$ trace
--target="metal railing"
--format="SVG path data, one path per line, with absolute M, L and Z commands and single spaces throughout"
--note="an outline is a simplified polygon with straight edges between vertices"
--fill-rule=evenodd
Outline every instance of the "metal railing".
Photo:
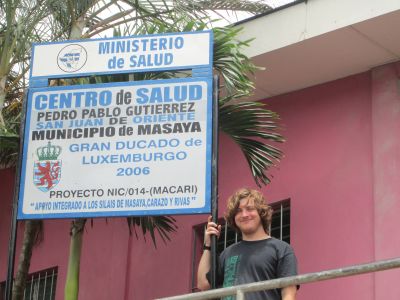
M 271 280 L 247 284 L 240 285 L 224 288 L 189 294 L 163 298 L 157 300 L 198 300 L 213 299 L 228 296 L 236 296 L 236 300 L 245 300 L 245 294 L 248 292 L 253 292 L 272 289 L 281 288 L 289 286 L 326 280 L 362 274 L 392 269 L 400 267 L 400 258 L 378 261 L 370 263 L 357 265 L 341 268 L 312 273 L 310 273 L 294 276 Z

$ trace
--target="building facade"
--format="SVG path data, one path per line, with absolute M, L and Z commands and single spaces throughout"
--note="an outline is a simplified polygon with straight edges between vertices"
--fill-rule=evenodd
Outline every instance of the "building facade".
M 272 183 L 262 189 L 267 199 L 281 215 L 284 235 L 288 236 L 297 255 L 301 274 L 320 271 L 396 257 L 400 256 L 400 239 L 395 231 L 400 225 L 400 93 L 400 45 L 391 40 L 399 36 L 400 5 L 398 1 L 381 1 L 378 10 L 375 1 L 321 1 L 314 1 L 300 4 L 244 23 L 245 35 L 257 34 L 256 44 L 252 49 L 255 62 L 261 65 L 265 59 L 268 77 L 258 76 L 256 97 L 267 104 L 268 108 L 279 113 L 286 142 L 278 146 L 286 153 L 278 167 L 272 170 Z M 188 293 L 196 290 L 195 273 L 201 246 L 201 229 L 206 220 L 207 215 L 177 216 L 178 230 L 165 245 L 159 238 L 156 250 L 149 237 L 144 239 L 140 232 L 130 234 L 125 218 L 96 219 L 86 225 L 81 263 L 79 299 L 135 299 L 144 300 Z M 303 285 L 298 294 L 298 300 L 314 299 L 335 300 L 339 299 L 388 300 L 400 300 L 399 269 Z M 46 286 L 52 281 L 56 299 L 62 299 L 67 268 L 70 220 L 49 220 L 44 222 L 44 239 L 33 251 L 30 273 L 46 275 Z M 239 187 L 256 187 L 240 149 L 226 136 L 221 133 L 219 167 L 219 215 L 223 214 L 227 197 Z M 14 169 L 0 170 L 0 282 L 6 278 L 8 245 L 14 177 Z M 275 22 L 282 25 L 296 23 L 306 11 L 308 24 L 298 28 L 284 27 L 278 41 L 269 41 L 267 32 Z M 310 25 L 318 11 L 330 12 L 336 20 L 336 28 L 328 15 L 317 29 Z M 370 48 L 363 44 L 365 40 L 354 41 L 352 29 L 369 41 Z M 24 224 L 19 222 L 17 249 L 19 252 Z M 308 35 L 295 42 L 291 39 L 305 29 Z M 336 17 L 337 5 L 342 5 L 342 18 Z M 268 26 L 256 33 L 253 26 Z M 386 50 L 385 58 L 379 57 L 381 48 Z M 376 31 L 379 26 L 387 27 L 391 30 Z M 359 11 L 352 11 L 349 6 L 358 6 Z M 350 47 L 354 42 L 360 48 L 354 49 Z

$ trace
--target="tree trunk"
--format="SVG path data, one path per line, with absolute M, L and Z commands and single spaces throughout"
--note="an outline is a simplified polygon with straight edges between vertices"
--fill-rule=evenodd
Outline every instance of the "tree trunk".
M 70 250 L 69 257 L 67 274 L 65 288 L 64 293 L 64 300 L 77 300 L 79 291 L 79 277 L 80 261 L 83 239 L 83 235 L 86 219 L 77 219 L 72 221 L 71 228 Z
M 70 242 L 70 248 L 68 266 L 67 274 L 64 292 L 64 300 L 77 300 L 79 292 L 79 281 L 80 261 L 83 239 L 83 233 L 85 225 L 87 219 L 76 219 L 71 223 Z M 71 30 L 69 35 L 69 39 L 80 39 L 84 28 L 86 23 L 83 13 L 75 22 L 71 24 Z
M 16 277 L 13 285 L 12 300 L 22 300 L 24 295 L 25 288 L 31 260 L 32 252 L 35 242 L 41 228 L 41 220 L 26 220 L 25 223 L 25 229 L 24 233 L 23 240 L 18 266 Z
M 6 80 L 6 76 L 2 76 L 4 77 L 0 77 L 0 127 L 3 126 L 5 126 L 5 122 L 3 117 L 2 110 L 3 109 L 6 95 L 5 88 Z
M 83 15 L 82 15 L 73 23 L 72 23 L 69 39 L 79 39 L 82 37 L 82 33 L 84 28 L 86 24 L 86 20 L 85 20 Z

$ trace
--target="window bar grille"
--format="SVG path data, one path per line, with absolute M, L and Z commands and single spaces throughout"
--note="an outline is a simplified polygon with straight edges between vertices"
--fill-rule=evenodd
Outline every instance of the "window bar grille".
M 50 292 L 52 298 L 53 298 L 53 294 L 54 280 L 54 275 L 55 271 L 53 268 L 52 273 L 51 283 Z
M 29 300 L 32 298 L 33 286 L 33 276 L 31 276 L 31 283 L 30 281 L 31 286 L 30 287 Z
M 206 234 L 207 224 L 204 225 L 203 236 L 203 247 L 205 243 L 204 244 Z
M 34 300 L 39 300 L 37 299 L 38 291 L 37 293 L 38 289 L 38 286 L 36 282 L 34 282 L 33 287 L 33 294 L 31 295 L 31 299 Z
M 56 283 L 57 269 L 49 269 L 38 272 L 33 274 L 29 274 L 29 278 L 27 280 L 27 284 L 24 290 L 23 297 L 22 299 L 27 300 L 50 300 L 54 299 L 55 286 L 53 285 Z
M 40 290 L 40 285 L 41 273 L 38 274 L 37 289 L 37 296 L 35 300 L 39 300 Z
M 47 279 L 48 275 L 47 276 L 47 271 L 45 272 L 44 283 L 43 296 L 43 300 L 45 300 L 46 292 Z M 50 298 L 51 300 L 51 296 L 50 294 Z
M 283 240 L 283 203 L 281 203 L 280 206 L 280 240 Z
M 227 227 L 228 227 L 225 222 L 224 229 L 224 249 L 226 249 L 227 239 Z
M 34 297 L 31 297 L 35 300 L 39 300 L 40 288 L 40 274 L 39 272 L 39 276 L 37 281 L 35 285 L 35 289 L 33 290 L 36 290 L 36 294 L 34 291 L 33 295 L 34 293 Z M 33 277 L 32 275 L 32 279 L 33 281 Z
M 196 257 L 196 247 L 197 245 L 196 230 L 197 229 L 193 228 L 192 233 L 194 237 L 193 244 L 192 261 L 192 282 L 191 287 L 192 291 L 195 291 L 195 287 L 196 288 L 194 284 L 195 282 L 195 277 L 196 263 L 195 265 Z M 204 241 L 204 236 L 203 239 Z
M 52 272 L 51 284 L 50 289 L 50 296 L 52 300 L 53 296 L 52 298 L 53 295 L 53 289 L 54 279 L 54 275 L 55 269 L 53 269 Z

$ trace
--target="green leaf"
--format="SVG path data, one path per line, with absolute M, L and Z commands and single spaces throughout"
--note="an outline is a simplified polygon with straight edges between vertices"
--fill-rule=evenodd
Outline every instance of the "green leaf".
M 136 231 L 136 227 L 140 227 L 145 241 L 147 233 L 149 233 L 152 240 L 154 246 L 157 247 L 155 231 L 157 231 L 161 239 L 165 243 L 170 240 L 170 234 L 176 231 L 177 228 L 176 221 L 173 217 L 169 216 L 145 216 L 143 217 L 128 217 L 127 222 L 129 229 L 130 235 L 132 232 L 132 228 L 135 232 L 136 238 L 138 238 L 138 235 Z
M 264 185 L 269 183 L 271 179 L 266 173 L 266 171 L 277 164 L 280 160 L 283 154 L 281 150 L 267 143 L 272 142 L 279 143 L 285 140 L 277 131 L 279 128 L 278 124 L 279 116 L 275 113 L 269 110 L 265 109 L 265 104 L 258 102 L 241 102 L 220 107 L 219 114 L 220 128 L 231 137 L 240 147 L 248 163 L 250 169 L 257 185 Z

